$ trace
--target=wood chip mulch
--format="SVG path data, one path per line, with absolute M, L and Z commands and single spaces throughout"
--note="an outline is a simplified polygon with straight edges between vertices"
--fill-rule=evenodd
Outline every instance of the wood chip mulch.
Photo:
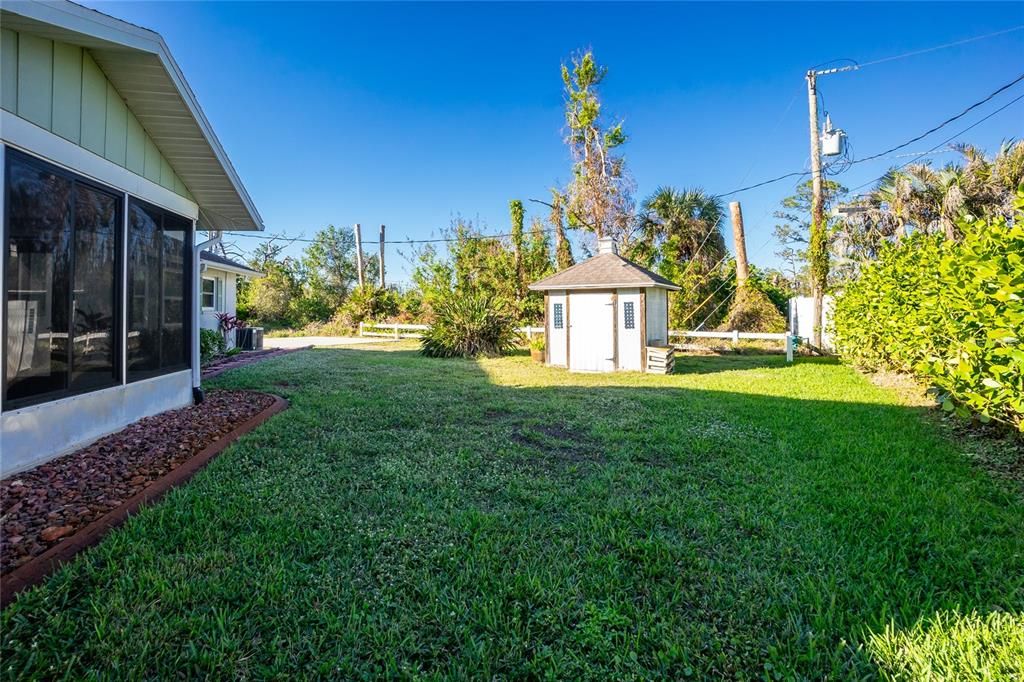
M 6 574 L 115 508 L 239 425 L 271 405 L 275 399 L 268 394 L 242 391 L 215 390 L 208 392 L 205 402 L 139 420 L 119 432 L 106 436 L 86 447 L 0 481 L 0 575 Z

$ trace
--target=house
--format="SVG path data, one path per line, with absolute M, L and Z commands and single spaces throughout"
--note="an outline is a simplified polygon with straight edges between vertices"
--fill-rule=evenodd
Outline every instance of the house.
M 613 240 L 605 238 L 598 241 L 598 255 L 530 285 L 531 290 L 545 292 L 545 363 L 575 371 L 606 372 L 620 370 L 650 371 L 665 370 L 668 341 L 668 292 L 681 289 L 672 282 L 620 256 Z
M 200 328 L 220 331 L 219 314 L 237 315 L 237 282 L 239 278 L 247 279 L 263 276 L 260 272 L 211 251 L 202 251 L 200 255 L 200 285 L 199 290 Z M 234 347 L 235 338 L 232 334 L 226 339 L 228 348 Z
M 200 397 L 198 356 L 200 230 L 216 234 L 224 230 L 262 230 L 262 220 L 160 34 L 66 1 L 13 0 L 0 6 L 0 161 L 3 188 L 0 328 L 3 375 L 0 399 L 0 476 L 33 466 L 149 415 L 188 404 Z

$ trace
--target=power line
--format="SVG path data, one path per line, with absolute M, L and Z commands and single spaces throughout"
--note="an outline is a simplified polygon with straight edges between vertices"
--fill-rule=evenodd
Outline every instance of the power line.
M 487 240 L 511 237 L 511 232 L 506 234 L 484 235 L 465 235 L 461 237 L 422 239 L 416 240 L 412 239 L 400 240 L 385 240 L 383 244 L 395 244 L 404 245 L 426 243 L 456 242 L 462 240 Z M 281 235 L 264 235 L 256 234 L 224 233 L 236 237 L 270 240 L 280 239 L 291 242 L 312 243 L 317 240 L 305 238 L 294 238 Z M 552 233 L 554 229 L 539 230 L 540 233 Z M 534 234 L 538 231 L 531 230 L 530 234 Z
M 870 156 L 852 161 L 850 165 L 876 159 L 908 146 L 936 132 L 947 125 L 958 120 L 971 111 L 988 102 L 1003 92 L 1024 80 L 1024 73 L 1011 82 L 1002 86 L 981 100 L 972 104 L 958 114 L 949 118 L 926 132 L 894 147 Z M 811 175 L 811 171 L 801 171 L 788 173 L 750 185 L 714 195 L 717 199 L 747 191 L 793 177 L 805 177 Z M 925 153 L 930 153 L 942 145 L 940 144 Z M 975 126 L 971 126 L 957 135 L 962 134 Z M 989 115 L 978 122 L 986 120 L 992 116 Z M 1003 107 L 992 113 L 997 113 L 1006 107 Z M 1012 100 L 1011 104 L 1018 100 Z
M 959 113 L 947 119 L 925 132 L 901 144 L 886 150 L 870 156 L 852 161 L 850 165 L 872 160 L 886 155 L 915 143 L 937 131 L 949 124 L 961 118 L 973 110 L 981 106 L 1011 87 L 1024 80 L 1024 74 L 1022 74 L 1014 80 L 1002 86 L 984 98 L 972 104 Z
M 1024 99 L 1024 94 L 1022 94 L 965 128 L 939 143 L 930 149 L 924 152 L 904 163 L 891 169 L 881 176 L 875 179 L 849 190 L 852 192 L 877 182 L 883 178 L 888 174 L 899 170 L 932 153 L 936 150 L 960 136 L 1018 102 Z
M 905 58 L 935 51 L 968 43 L 990 38 L 1024 29 L 1024 25 L 1018 25 L 1013 27 L 990 33 L 959 40 L 935 46 L 912 51 L 905 53 L 877 59 L 859 64 L 857 68 L 862 68 Z

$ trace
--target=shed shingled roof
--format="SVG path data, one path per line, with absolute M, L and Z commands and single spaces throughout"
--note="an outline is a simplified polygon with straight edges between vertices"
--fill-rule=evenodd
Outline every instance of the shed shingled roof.
M 669 280 L 614 253 L 600 254 L 536 282 L 530 285 L 529 289 L 537 291 L 571 289 L 621 288 L 626 287 L 655 287 L 678 291 L 680 287 Z

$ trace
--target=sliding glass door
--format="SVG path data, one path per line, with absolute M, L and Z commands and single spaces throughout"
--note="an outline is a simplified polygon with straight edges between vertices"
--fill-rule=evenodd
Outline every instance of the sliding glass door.
M 128 203 L 128 241 L 123 244 L 124 195 L 10 148 L 6 149 L 3 301 L 4 325 L 3 410 L 8 410 L 123 383 L 122 362 L 127 361 L 127 380 L 132 381 L 189 368 L 193 221 L 130 197 Z M 122 296 L 122 264 L 127 259 L 128 291 Z M 123 333 L 122 320 L 127 325 L 127 339 Z
M 8 150 L 6 172 L 6 257 L 4 290 L 5 326 L 4 406 L 8 408 L 117 384 L 120 380 L 117 325 L 118 260 L 122 203 L 120 196 L 26 155 Z

